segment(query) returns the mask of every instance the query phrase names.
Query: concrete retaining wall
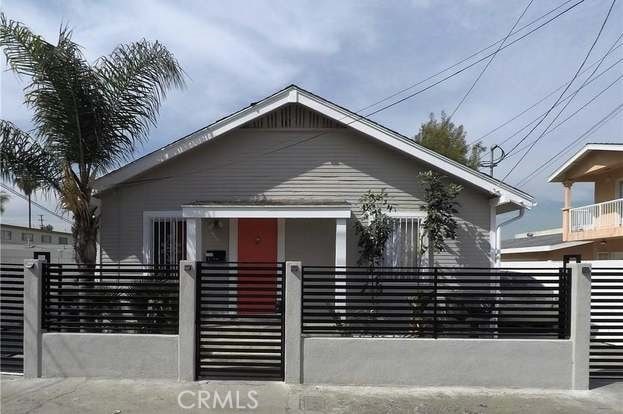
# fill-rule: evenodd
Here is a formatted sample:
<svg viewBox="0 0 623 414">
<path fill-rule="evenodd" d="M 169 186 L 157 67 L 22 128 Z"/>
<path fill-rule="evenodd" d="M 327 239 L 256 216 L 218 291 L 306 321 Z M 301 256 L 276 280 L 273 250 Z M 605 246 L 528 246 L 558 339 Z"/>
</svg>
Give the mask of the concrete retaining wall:
<svg viewBox="0 0 623 414">
<path fill-rule="evenodd" d="M 110 334 L 82 333 L 44 333 L 42 337 L 42 377 L 92 377 L 169 379 L 178 380 L 178 335 Z"/>
<path fill-rule="evenodd" d="M 302 352 L 302 379 L 304 383 L 351 385 L 402 385 L 425 386 L 468 386 L 567 389 L 572 387 L 573 349 L 571 340 L 443 339 L 358 338 L 303 337 Z"/>
</svg>

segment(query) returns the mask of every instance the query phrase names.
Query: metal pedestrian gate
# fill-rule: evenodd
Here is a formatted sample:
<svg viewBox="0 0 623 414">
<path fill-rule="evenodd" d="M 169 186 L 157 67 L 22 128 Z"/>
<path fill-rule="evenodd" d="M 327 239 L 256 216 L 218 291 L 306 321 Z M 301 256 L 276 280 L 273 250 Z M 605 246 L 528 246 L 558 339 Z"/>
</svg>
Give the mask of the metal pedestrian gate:
<svg viewBox="0 0 623 414">
<path fill-rule="evenodd" d="M 0 370 L 2 373 L 17 374 L 23 374 L 23 335 L 24 325 L 23 302 L 23 278 L 24 268 L 23 264 L 0 264 Z"/>
<path fill-rule="evenodd" d="M 590 374 L 592 378 L 612 378 L 623 379 L 623 268 L 599 269 L 592 270 L 591 309 L 590 367 Z"/>
<path fill-rule="evenodd" d="M 196 355 L 196 379 L 229 379 L 284 380 L 284 288 L 285 282 L 284 271 L 285 263 L 221 263 L 217 264 L 200 262 L 197 266 L 196 331 L 197 344 Z"/>
</svg>

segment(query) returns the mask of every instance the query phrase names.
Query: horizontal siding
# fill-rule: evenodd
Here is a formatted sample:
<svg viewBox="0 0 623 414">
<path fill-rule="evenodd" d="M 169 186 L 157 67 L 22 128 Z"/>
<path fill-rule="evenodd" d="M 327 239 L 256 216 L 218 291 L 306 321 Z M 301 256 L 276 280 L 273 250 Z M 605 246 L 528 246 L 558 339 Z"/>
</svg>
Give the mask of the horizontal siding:
<svg viewBox="0 0 623 414">
<path fill-rule="evenodd" d="M 423 192 L 417 175 L 428 167 L 365 136 L 348 129 L 326 131 L 320 136 L 282 150 L 277 149 L 317 135 L 318 131 L 303 131 L 239 129 L 178 157 L 116 188 L 102 194 L 102 214 L 103 226 L 101 240 L 104 258 L 115 261 L 140 259 L 142 247 L 142 211 L 147 210 L 177 210 L 183 204 L 195 201 L 245 198 L 293 200 L 298 199 L 332 199 L 357 204 L 361 195 L 369 190 L 385 189 L 397 210 L 420 210 Z M 489 254 L 488 232 L 489 222 L 488 195 L 464 182 L 466 188 L 460 196 L 459 239 L 449 243 L 449 252 L 441 255 L 438 260 L 442 265 L 487 265 Z M 355 236 L 350 225 L 348 261 L 352 263 L 356 262 L 357 252 Z"/>
</svg>

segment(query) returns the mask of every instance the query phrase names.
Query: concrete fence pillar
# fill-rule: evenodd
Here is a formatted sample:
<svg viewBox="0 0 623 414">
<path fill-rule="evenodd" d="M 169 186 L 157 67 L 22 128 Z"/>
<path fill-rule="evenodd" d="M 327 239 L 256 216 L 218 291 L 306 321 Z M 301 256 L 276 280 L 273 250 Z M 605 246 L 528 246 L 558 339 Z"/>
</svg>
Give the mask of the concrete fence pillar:
<svg viewBox="0 0 623 414">
<path fill-rule="evenodd" d="M 572 263 L 568 265 L 571 270 L 571 308 L 570 339 L 573 345 L 573 357 L 572 388 L 576 390 L 588 390 L 589 384 L 590 331 L 591 293 L 591 268 L 590 264 L 582 263 Z"/>
<path fill-rule="evenodd" d="M 302 265 L 300 261 L 287 261 L 285 267 L 285 348 L 285 382 L 295 384 L 301 383 L 301 335 L 302 329 L 301 325 L 302 285 Z"/>
<path fill-rule="evenodd" d="M 23 307 L 24 321 L 23 344 L 23 366 L 25 378 L 36 378 L 41 376 L 42 340 L 42 288 L 43 268 L 46 260 L 38 259 L 28 259 L 24 261 L 24 289 L 23 296 L 24 302 Z"/>
<path fill-rule="evenodd" d="M 178 366 L 178 380 L 183 381 L 194 381 L 196 377 L 196 290 L 198 287 L 197 281 L 198 275 L 197 262 L 188 261 L 180 261 L 179 270 L 179 321 Z"/>
</svg>

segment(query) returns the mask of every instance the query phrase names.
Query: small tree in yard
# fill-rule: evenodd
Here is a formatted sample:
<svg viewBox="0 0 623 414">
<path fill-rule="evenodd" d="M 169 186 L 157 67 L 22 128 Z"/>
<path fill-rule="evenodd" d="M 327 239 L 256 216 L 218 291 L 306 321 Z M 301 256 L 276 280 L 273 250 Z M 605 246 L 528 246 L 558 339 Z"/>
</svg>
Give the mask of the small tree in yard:
<svg viewBox="0 0 623 414">
<path fill-rule="evenodd" d="M 456 199 L 462 190 L 462 186 L 448 182 L 446 177 L 431 171 L 420 173 L 420 179 L 424 188 L 424 200 L 427 205 L 421 206 L 422 210 L 426 211 L 426 217 L 422 224 L 423 231 L 421 236 L 419 261 L 428 251 L 428 266 L 434 266 L 434 254 L 444 252 L 446 247 L 445 240 L 450 239 L 454 240 L 456 237 L 457 223 L 453 215 L 458 213 L 457 208 L 459 204 Z"/>
<path fill-rule="evenodd" d="M 384 190 L 377 192 L 370 191 L 361 196 L 360 200 L 362 211 L 361 219 L 355 222 L 355 230 L 359 237 L 358 245 L 360 250 L 360 257 L 358 261 L 358 265 L 366 265 L 373 268 L 381 264 L 384 255 L 386 243 L 392 232 L 392 226 L 391 219 L 386 213 L 394 210 L 394 207 L 389 203 L 387 195 Z"/>
</svg>

